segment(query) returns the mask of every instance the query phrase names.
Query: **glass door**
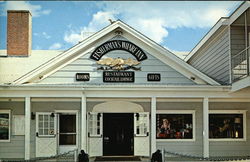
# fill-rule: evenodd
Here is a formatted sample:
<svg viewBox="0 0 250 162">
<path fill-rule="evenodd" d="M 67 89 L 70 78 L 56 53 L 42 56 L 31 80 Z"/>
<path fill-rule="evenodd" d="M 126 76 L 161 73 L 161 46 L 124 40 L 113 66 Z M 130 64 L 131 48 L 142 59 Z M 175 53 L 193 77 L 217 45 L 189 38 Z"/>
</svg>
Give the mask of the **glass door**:
<svg viewBox="0 0 250 162">
<path fill-rule="evenodd" d="M 88 139 L 89 145 L 88 143 L 89 149 L 88 147 L 88 152 L 90 156 L 102 156 L 103 154 L 103 140 L 102 136 L 103 130 L 103 115 L 102 113 L 90 112 L 88 114 Z"/>
<path fill-rule="evenodd" d="M 56 131 L 55 133 L 56 127 L 56 117 L 55 117 L 53 112 L 37 112 L 36 115 L 36 157 L 46 157 L 53 156 L 57 154 L 57 144 Z"/>
<path fill-rule="evenodd" d="M 59 138 L 59 152 L 62 153 L 70 151 L 76 148 L 77 142 L 77 121 L 76 114 L 60 113 L 59 116 L 59 132 L 58 130 Z"/>
</svg>

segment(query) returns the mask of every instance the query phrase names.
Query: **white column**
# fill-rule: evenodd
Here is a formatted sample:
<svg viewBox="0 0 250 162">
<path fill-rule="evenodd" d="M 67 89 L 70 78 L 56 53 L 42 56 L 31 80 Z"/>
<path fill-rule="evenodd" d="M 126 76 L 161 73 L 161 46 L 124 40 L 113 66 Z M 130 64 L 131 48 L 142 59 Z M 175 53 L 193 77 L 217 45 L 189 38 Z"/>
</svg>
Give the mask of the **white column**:
<svg viewBox="0 0 250 162">
<path fill-rule="evenodd" d="M 156 150 L 156 97 L 152 97 L 151 100 L 151 156 Z"/>
<path fill-rule="evenodd" d="M 30 97 L 25 97 L 25 160 L 29 160 L 30 158 L 30 130 L 31 114 L 31 106 Z"/>
<path fill-rule="evenodd" d="M 209 157 L 209 101 L 207 97 L 206 96 L 203 100 L 203 157 Z"/>
<path fill-rule="evenodd" d="M 80 123 L 81 127 L 81 149 L 83 149 L 86 153 L 87 151 L 87 129 L 86 114 L 86 97 L 84 93 L 81 98 L 81 125 Z"/>
</svg>

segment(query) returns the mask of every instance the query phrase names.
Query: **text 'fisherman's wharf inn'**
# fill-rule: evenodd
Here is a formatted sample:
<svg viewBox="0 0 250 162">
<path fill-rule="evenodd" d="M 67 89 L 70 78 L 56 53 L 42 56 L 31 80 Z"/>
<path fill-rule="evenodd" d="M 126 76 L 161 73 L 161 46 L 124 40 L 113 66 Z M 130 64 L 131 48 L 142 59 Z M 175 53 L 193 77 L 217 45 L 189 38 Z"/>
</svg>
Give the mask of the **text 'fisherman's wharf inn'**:
<svg viewBox="0 0 250 162">
<path fill-rule="evenodd" d="M 121 20 L 114 21 L 104 28 L 75 45 L 65 51 L 47 50 L 31 50 L 32 16 L 28 10 L 7 10 L 7 50 L 0 50 L 0 160 L 27 160 L 55 156 L 76 150 L 77 154 L 83 149 L 91 158 L 111 156 L 150 158 L 154 152 L 159 149 L 164 156 L 163 158 L 187 156 L 206 158 L 248 158 L 250 154 L 250 50 L 250 1 L 245 1 L 230 16 L 221 18 L 198 43 L 184 60 L 164 48 Z"/>
</svg>

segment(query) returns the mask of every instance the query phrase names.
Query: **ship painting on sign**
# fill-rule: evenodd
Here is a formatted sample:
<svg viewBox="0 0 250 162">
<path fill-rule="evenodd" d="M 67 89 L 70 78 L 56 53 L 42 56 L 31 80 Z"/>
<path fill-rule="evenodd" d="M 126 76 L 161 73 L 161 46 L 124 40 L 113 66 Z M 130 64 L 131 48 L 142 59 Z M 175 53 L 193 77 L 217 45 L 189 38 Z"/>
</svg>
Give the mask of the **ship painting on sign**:
<svg viewBox="0 0 250 162">
<path fill-rule="evenodd" d="M 141 70 L 140 66 L 139 68 L 135 67 L 137 65 L 141 63 L 137 61 L 130 58 L 126 59 L 118 58 L 106 58 L 101 60 L 100 60 L 95 63 L 102 65 L 104 65 L 107 67 L 98 67 L 97 70 L 127 70 L 131 69 L 136 70 Z M 127 65 L 125 68 L 124 65 Z"/>
</svg>

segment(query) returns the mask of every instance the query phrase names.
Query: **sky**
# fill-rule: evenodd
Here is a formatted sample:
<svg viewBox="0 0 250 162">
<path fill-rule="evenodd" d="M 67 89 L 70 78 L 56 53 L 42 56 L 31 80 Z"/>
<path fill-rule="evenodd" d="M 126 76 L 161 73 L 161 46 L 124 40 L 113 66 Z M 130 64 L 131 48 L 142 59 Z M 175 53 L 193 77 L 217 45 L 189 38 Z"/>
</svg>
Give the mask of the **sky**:
<svg viewBox="0 0 250 162">
<path fill-rule="evenodd" d="M 221 17 L 229 16 L 242 2 L 238 1 L 9 1 L 3 2 L 3 0 L 0 4 L 0 49 L 6 49 L 6 44 L 7 10 L 30 10 L 32 14 L 32 49 L 37 50 L 65 50 L 76 44 L 81 40 L 110 24 L 108 19 L 115 20 L 119 19 L 166 48 L 173 52 L 190 52 L 195 46 Z"/>
</svg>

